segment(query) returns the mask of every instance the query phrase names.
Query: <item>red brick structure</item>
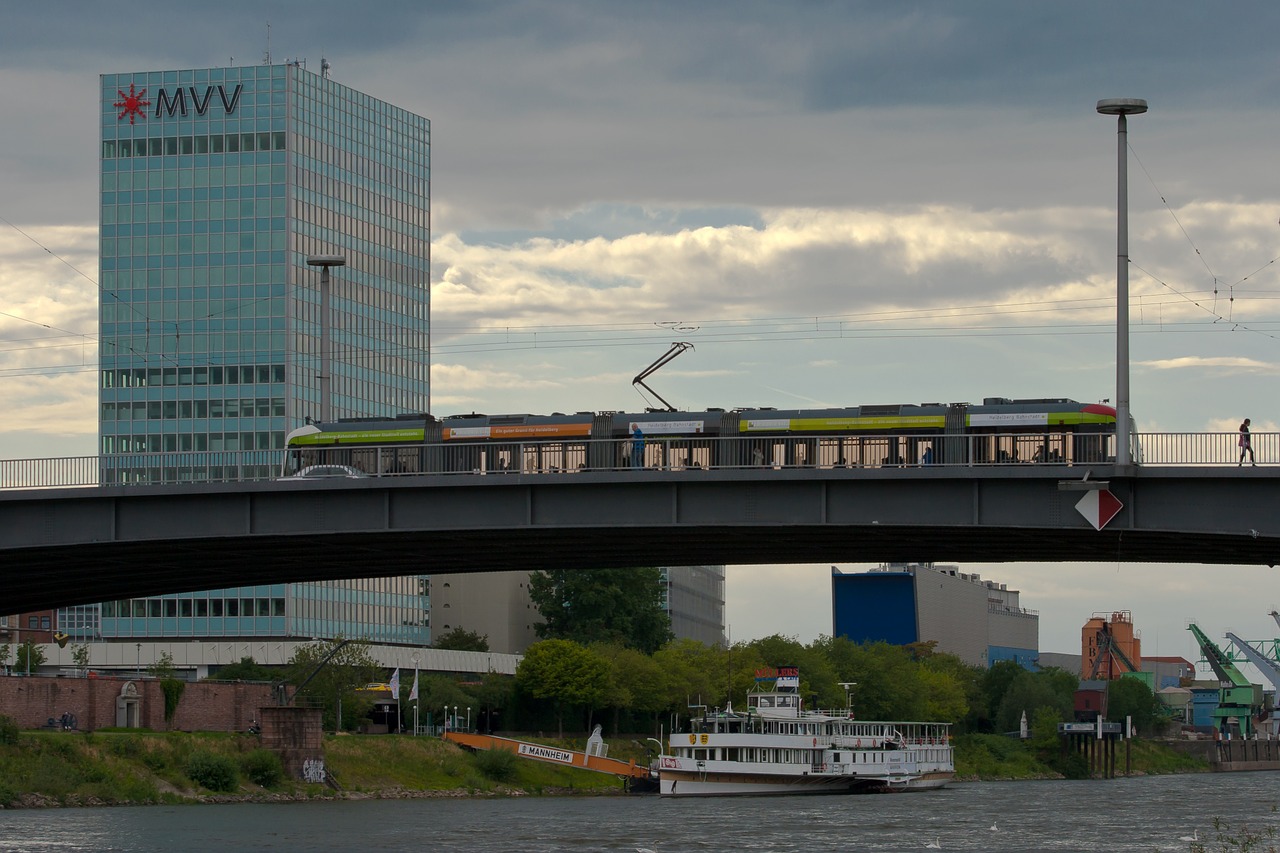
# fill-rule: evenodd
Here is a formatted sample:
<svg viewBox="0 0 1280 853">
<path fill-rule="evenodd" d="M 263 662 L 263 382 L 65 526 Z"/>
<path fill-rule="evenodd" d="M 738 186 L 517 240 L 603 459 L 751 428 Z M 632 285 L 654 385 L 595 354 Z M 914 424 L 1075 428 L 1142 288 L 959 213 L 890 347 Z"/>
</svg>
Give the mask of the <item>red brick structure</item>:
<svg viewBox="0 0 1280 853">
<path fill-rule="evenodd" d="M 19 677 L 0 677 L 0 713 L 11 718 L 22 728 L 36 728 L 47 725 L 49 720 L 60 726 L 64 714 L 73 715 L 77 730 L 90 731 L 107 727 L 147 728 L 156 731 L 246 731 L 254 721 L 261 720 L 261 709 L 276 705 L 271 685 L 230 682 L 203 682 L 187 683 L 172 721 L 165 721 L 165 701 L 160 682 L 153 678 L 97 678 Z"/>
<path fill-rule="evenodd" d="M 320 784 L 328 783 L 328 776 L 324 759 L 322 717 L 318 709 L 291 707 L 263 707 L 261 721 L 261 742 L 263 746 L 276 752 L 281 758 L 287 774 L 292 778 Z"/>
</svg>

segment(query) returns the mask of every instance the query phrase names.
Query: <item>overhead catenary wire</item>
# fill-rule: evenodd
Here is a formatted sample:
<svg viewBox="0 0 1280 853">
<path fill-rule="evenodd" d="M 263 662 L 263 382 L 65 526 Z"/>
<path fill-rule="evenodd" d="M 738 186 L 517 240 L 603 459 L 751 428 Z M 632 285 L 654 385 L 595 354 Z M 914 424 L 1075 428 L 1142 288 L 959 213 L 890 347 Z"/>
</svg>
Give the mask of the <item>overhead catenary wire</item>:
<svg viewBox="0 0 1280 853">
<path fill-rule="evenodd" d="M 741 343 L 848 338 L 862 340 L 928 337 L 984 337 L 1108 335 L 1107 325 L 1086 323 L 1001 325 L 992 321 L 1001 317 L 1100 310 L 1115 301 L 1101 297 L 1066 300 L 1032 301 L 886 310 L 847 314 L 634 323 L 466 326 L 432 325 L 432 355 L 453 356 L 508 351 L 653 346 L 655 327 L 663 336 L 674 330 L 693 332 L 698 343 Z M 1274 265 L 1278 255 L 1229 286 L 1230 307 L 1225 317 L 1216 307 L 1220 280 L 1131 144 L 1131 153 L 1212 282 L 1212 307 L 1205 306 L 1193 290 L 1179 288 L 1137 264 L 1132 264 L 1175 297 L 1169 303 L 1139 296 L 1141 307 L 1157 308 L 1178 302 L 1188 303 L 1234 330 L 1253 332 L 1275 340 L 1279 336 L 1264 326 L 1278 321 L 1259 320 L 1245 325 L 1234 320 L 1235 287 Z M 212 319 L 270 299 L 263 296 L 183 321 L 161 321 L 143 315 L 134 304 L 108 289 L 100 292 L 128 309 L 144 327 L 145 350 L 129 346 L 123 350 L 148 362 L 155 360 L 176 366 L 217 363 L 217 354 L 174 354 L 153 349 L 151 344 L 183 336 L 183 328 L 199 319 Z M 330 352 L 355 365 L 372 358 L 420 355 L 420 348 L 382 341 L 366 341 L 350 335 Z M 97 288 L 95 280 L 4 216 L 2 221 Z M 0 354 L 43 348 L 64 348 L 71 345 L 51 336 L 48 343 L 0 338 L 0 344 L 21 343 L 15 347 L 0 346 Z M 1156 327 L 1162 332 L 1192 333 L 1215 332 L 1221 329 L 1188 323 L 1165 323 L 1162 311 Z M 2 311 L 0 315 L 75 337 L 82 343 L 97 342 L 97 335 L 74 332 Z M 0 376 L 66 372 L 68 364 L 0 369 Z M 1277 295 L 1254 293 L 1250 299 L 1269 300 Z M 1140 324 L 1133 332 L 1151 331 Z M 963 322 L 983 319 L 984 323 Z"/>
</svg>

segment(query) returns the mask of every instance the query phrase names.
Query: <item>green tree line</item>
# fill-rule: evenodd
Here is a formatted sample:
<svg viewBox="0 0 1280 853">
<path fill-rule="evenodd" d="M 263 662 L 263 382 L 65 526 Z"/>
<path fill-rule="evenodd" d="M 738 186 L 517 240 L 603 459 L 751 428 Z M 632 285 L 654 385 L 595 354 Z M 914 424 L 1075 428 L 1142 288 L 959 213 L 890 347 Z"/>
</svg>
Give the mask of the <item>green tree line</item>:
<svg viewBox="0 0 1280 853">
<path fill-rule="evenodd" d="M 746 707 L 746 695 L 757 687 L 757 673 L 782 666 L 799 667 L 801 695 L 807 708 L 850 711 L 859 719 L 948 722 L 957 734 L 1018 732 L 1024 714 L 1029 726 L 1044 731 L 1073 718 L 1076 674 L 1052 668 L 1031 672 L 1009 660 L 984 668 L 966 664 L 956 656 L 937 652 L 933 641 L 900 646 L 880 642 L 859 644 L 842 637 L 823 636 L 808 644 L 778 635 L 723 647 L 672 638 L 659 569 L 647 568 L 534 572 L 530 580 L 530 596 L 543 620 L 535 627 L 540 640 L 527 649 L 514 678 L 491 673 L 476 681 L 421 673 L 418 694 L 420 724 L 437 724 L 445 708 L 468 709 L 473 729 L 583 734 L 599 723 L 609 735 L 661 733 L 702 708 Z M 323 709 L 327 728 L 350 729 L 358 726 L 375 700 L 365 686 L 388 678 L 371 657 L 368 642 L 339 639 L 299 647 L 285 678 L 299 700 Z M 1164 721 L 1158 701 L 1143 682 L 1127 678 L 1111 683 L 1107 719 L 1120 722 L 1129 716 L 1141 732 L 1153 732 Z M 437 637 L 437 647 L 487 651 L 487 638 L 458 627 Z M 248 659 L 219 673 L 219 677 L 252 677 L 256 666 Z M 400 679 L 401 711 L 408 709 L 411 679 Z"/>
</svg>

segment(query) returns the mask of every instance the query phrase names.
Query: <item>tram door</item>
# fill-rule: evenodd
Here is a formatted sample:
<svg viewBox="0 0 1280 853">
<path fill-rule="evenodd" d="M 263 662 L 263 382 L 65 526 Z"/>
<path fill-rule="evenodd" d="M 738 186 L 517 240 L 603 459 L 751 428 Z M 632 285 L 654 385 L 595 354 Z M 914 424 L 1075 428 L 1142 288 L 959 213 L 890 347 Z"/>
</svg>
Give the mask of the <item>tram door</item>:
<svg viewBox="0 0 1280 853">
<path fill-rule="evenodd" d="M 945 414 L 944 425 L 944 437 L 939 448 L 935 448 L 934 455 L 935 461 L 948 464 L 964 464 L 968 462 L 968 446 L 966 437 L 967 425 L 967 405 L 962 403 L 949 405 Z"/>
</svg>

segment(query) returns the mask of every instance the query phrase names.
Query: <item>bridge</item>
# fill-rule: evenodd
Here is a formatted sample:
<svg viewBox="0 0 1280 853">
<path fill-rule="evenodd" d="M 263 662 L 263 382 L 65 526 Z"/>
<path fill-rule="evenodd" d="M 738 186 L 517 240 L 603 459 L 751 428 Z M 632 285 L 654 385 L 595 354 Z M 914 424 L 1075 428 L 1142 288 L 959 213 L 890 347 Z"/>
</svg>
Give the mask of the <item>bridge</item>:
<svg viewBox="0 0 1280 853">
<path fill-rule="evenodd" d="M 13 488 L 0 491 L 0 564 L 5 568 L 5 610 L 21 612 L 92 602 L 243 585 L 448 572 L 674 565 L 912 561 L 974 562 L 1095 561 L 1276 565 L 1280 558 L 1280 467 L 1236 468 L 1226 434 L 1221 454 L 1196 450 L 1189 461 L 1125 466 L 1037 464 L 642 469 L 416 475 L 336 480 L 260 480 L 124 486 Z M 1085 495 L 1105 490 L 1121 503 L 1118 513 L 1098 530 L 1076 507 Z"/>
</svg>

